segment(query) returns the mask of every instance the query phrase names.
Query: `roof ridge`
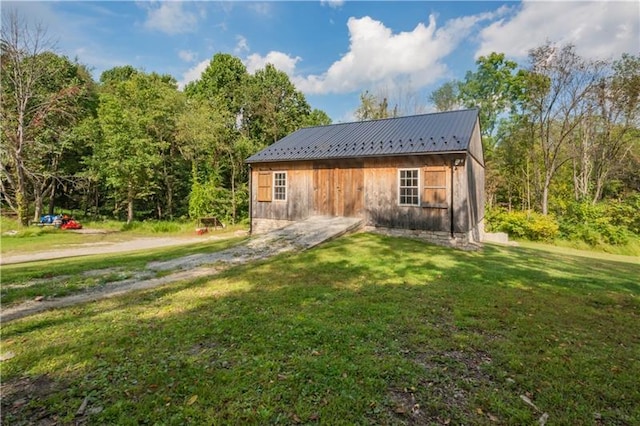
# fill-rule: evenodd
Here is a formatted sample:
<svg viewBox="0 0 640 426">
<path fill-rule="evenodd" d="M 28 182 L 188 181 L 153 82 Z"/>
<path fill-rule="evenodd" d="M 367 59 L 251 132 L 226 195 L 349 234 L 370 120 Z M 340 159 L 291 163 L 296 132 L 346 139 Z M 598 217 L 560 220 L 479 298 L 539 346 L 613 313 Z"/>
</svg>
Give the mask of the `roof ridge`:
<svg viewBox="0 0 640 426">
<path fill-rule="evenodd" d="M 456 113 L 474 111 L 479 111 L 479 108 L 474 107 L 472 108 L 468 108 L 455 110 L 443 111 L 439 111 L 428 113 L 416 114 L 384 118 L 363 120 L 357 121 L 353 121 L 334 123 L 314 126 L 302 127 L 298 130 L 318 128 L 328 127 L 333 126 L 366 123 L 388 121 L 400 119 L 404 119 L 416 117 L 431 116 L 439 115 L 441 114 Z"/>
</svg>

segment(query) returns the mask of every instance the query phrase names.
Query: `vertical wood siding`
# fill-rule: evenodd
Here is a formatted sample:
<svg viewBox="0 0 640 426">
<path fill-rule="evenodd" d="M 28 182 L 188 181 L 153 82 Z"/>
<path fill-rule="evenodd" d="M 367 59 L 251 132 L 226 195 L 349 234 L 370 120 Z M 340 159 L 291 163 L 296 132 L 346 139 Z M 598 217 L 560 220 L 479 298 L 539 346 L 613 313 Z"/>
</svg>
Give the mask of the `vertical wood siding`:
<svg viewBox="0 0 640 426">
<path fill-rule="evenodd" d="M 314 202 L 313 209 L 315 214 L 321 215 L 355 217 L 361 217 L 364 203 L 364 175 L 362 162 L 330 163 L 317 163 L 314 168 L 313 180 L 314 196 Z"/>
<path fill-rule="evenodd" d="M 444 202 L 434 203 L 425 203 L 423 198 L 420 206 L 400 206 L 398 199 L 398 168 L 415 168 L 419 170 L 422 188 L 426 176 L 427 181 L 450 189 L 450 161 L 448 156 L 436 155 L 432 156 L 417 156 L 397 158 L 386 158 L 366 160 L 365 165 L 365 215 L 367 225 L 397 228 L 442 231 L 450 231 L 450 191 L 437 188 L 429 197 L 436 197 Z M 425 197 L 425 193 L 430 193 L 423 188 L 421 198 Z"/>
<path fill-rule="evenodd" d="M 462 154 L 412 156 L 337 161 L 311 162 L 271 163 L 267 165 L 254 165 L 252 172 L 253 182 L 259 182 L 261 173 L 277 171 L 287 171 L 287 201 L 260 202 L 260 184 L 252 188 L 252 213 L 254 218 L 296 221 L 314 215 L 363 217 L 367 225 L 394 228 L 451 232 L 453 215 L 453 232 L 468 232 L 484 214 L 484 206 L 475 204 L 483 202 L 484 181 L 470 183 L 471 180 L 484 179 L 484 167 L 468 154 L 463 165 L 453 167 L 454 158 L 465 159 Z M 400 206 L 398 198 L 398 171 L 402 169 L 418 169 L 420 176 L 420 206 Z M 471 198 L 468 191 L 473 191 Z"/>
<path fill-rule="evenodd" d="M 257 172 L 257 179 L 253 181 L 257 182 L 257 201 L 264 202 L 268 202 L 272 201 L 272 172 Z"/>
</svg>

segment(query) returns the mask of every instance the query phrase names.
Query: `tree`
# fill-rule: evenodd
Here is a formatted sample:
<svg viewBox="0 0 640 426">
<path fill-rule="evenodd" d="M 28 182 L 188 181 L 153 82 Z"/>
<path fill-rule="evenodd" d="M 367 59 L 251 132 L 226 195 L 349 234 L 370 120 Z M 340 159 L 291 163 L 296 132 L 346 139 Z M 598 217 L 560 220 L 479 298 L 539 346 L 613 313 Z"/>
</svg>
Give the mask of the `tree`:
<svg viewBox="0 0 640 426">
<path fill-rule="evenodd" d="M 228 214 L 221 214 L 220 206 L 229 204 L 220 172 L 227 158 L 226 154 L 233 129 L 234 118 L 230 112 L 205 100 L 191 98 L 187 100 L 186 108 L 179 116 L 177 124 L 177 140 L 183 155 L 191 164 L 191 186 L 189 200 L 189 213 L 193 218 L 214 215 L 223 218 Z"/>
<path fill-rule="evenodd" d="M 130 65 L 126 65 L 124 66 L 117 66 L 103 72 L 100 77 L 100 83 L 104 85 L 110 85 L 119 83 L 130 80 L 135 74 L 138 74 L 138 70 Z"/>
<path fill-rule="evenodd" d="M 459 89 L 460 83 L 454 80 L 445 83 L 429 95 L 429 100 L 435 107 L 436 111 L 442 112 L 456 110 L 460 108 L 461 104 Z"/>
<path fill-rule="evenodd" d="M 171 183 L 166 181 L 165 157 L 176 153 L 171 149 L 175 128 L 175 118 L 183 105 L 174 81 L 167 77 L 139 72 L 132 75 L 128 80 L 116 82 L 100 94 L 100 103 L 98 115 L 103 137 L 102 141 L 95 146 L 92 164 L 95 171 L 105 179 L 107 186 L 112 189 L 117 200 L 125 201 L 127 208 L 127 223 L 134 219 L 134 201 L 150 197 L 165 183 L 165 189 L 171 191 Z"/>
<path fill-rule="evenodd" d="M 460 101 L 467 107 L 479 108 L 481 130 L 485 140 L 494 134 L 497 128 L 498 119 L 500 115 L 511 110 L 519 90 L 518 80 L 516 76 L 517 63 L 506 59 L 504 54 L 492 52 L 489 56 L 482 56 L 476 61 L 477 71 L 466 73 L 465 80 L 458 85 L 458 89 Z"/>
<path fill-rule="evenodd" d="M 548 214 L 549 191 L 552 180 L 562 165 L 571 159 L 566 148 L 575 135 L 575 131 L 582 122 L 587 112 L 587 97 L 601 77 L 602 63 L 585 60 L 576 54 L 574 45 L 569 44 L 559 48 L 549 43 L 529 51 L 530 69 L 520 75 L 526 86 L 522 99 L 523 113 L 529 116 L 534 131 L 533 138 L 539 152 L 538 164 L 540 176 L 541 198 L 541 209 L 543 214 Z"/>
<path fill-rule="evenodd" d="M 330 125 L 332 122 L 331 118 L 323 111 L 318 109 L 313 109 L 303 122 L 302 125 L 305 127 L 322 126 L 326 125 Z"/>
<path fill-rule="evenodd" d="M 591 127 L 588 131 L 594 135 L 596 141 L 593 151 L 593 192 L 591 200 L 594 205 L 601 197 L 603 189 L 612 172 L 624 164 L 624 160 L 632 150 L 634 143 L 638 145 L 638 133 L 640 114 L 640 57 L 624 54 L 621 58 L 613 63 L 611 74 L 593 86 L 595 106 L 595 119 L 590 121 Z"/>
<path fill-rule="evenodd" d="M 205 70 L 202 74 L 199 80 L 189 83 L 185 88 L 185 92 L 189 98 L 196 98 L 218 104 L 226 110 L 235 115 L 240 115 L 245 106 L 246 100 L 246 94 L 249 76 L 247 72 L 246 68 L 240 59 L 229 54 L 217 53 L 213 57 Z"/>
<path fill-rule="evenodd" d="M 360 104 L 355 113 L 356 119 L 360 121 L 389 118 L 397 116 L 397 110 L 390 111 L 387 98 L 383 98 L 381 99 L 368 91 L 366 91 L 360 95 Z"/>
<path fill-rule="evenodd" d="M 264 69 L 258 71 L 249 79 L 248 100 L 243 115 L 243 127 L 248 131 L 247 136 L 264 145 L 268 145 L 273 143 L 299 128 L 304 124 L 311 112 L 310 107 L 302 93 L 298 91 L 284 72 L 277 70 L 272 64 L 267 64 Z"/>
<path fill-rule="evenodd" d="M 58 170 L 65 152 L 69 147 L 69 136 L 72 128 L 90 112 L 92 102 L 84 102 L 91 90 L 92 82 L 90 76 L 82 66 L 50 52 L 54 47 L 41 26 L 30 27 L 15 11 L 2 14 L 2 74 L 1 116 L 2 120 L 2 158 L 0 182 L 4 200 L 17 214 L 20 223 L 27 225 L 30 201 L 35 201 L 35 215 L 39 217 L 44 193 L 49 192 L 51 199 L 55 189 Z"/>
</svg>

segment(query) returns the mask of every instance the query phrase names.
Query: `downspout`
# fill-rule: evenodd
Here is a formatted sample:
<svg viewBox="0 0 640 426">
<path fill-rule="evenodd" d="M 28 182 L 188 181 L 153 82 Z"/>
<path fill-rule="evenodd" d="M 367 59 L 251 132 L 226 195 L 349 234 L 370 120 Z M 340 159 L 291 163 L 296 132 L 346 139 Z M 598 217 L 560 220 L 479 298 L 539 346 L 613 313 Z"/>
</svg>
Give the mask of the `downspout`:
<svg viewBox="0 0 640 426">
<path fill-rule="evenodd" d="M 250 163 L 249 165 L 249 213 L 250 225 L 249 234 L 252 235 L 252 230 L 253 232 L 252 226 L 253 222 L 252 211 L 253 201 L 252 180 L 252 167 Z"/>
<path fill-rule="evenodd" d="M 451 237 L 453 240 L 454 236 L 454 175 L 455 159 L 451 159 L 451 177 L 450 200 L 450 227 Z"/>
</svg>

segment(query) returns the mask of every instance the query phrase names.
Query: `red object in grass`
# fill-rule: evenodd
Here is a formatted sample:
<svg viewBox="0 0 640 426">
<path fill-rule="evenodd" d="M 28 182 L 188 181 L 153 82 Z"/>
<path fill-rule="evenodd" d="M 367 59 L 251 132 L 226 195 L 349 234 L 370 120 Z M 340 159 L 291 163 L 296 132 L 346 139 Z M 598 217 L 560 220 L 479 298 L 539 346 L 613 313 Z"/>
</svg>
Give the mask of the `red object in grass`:
<svg viewBox="0 0 640 426">
<path fill-rule="evenodd" d="M 63 220 L 63 222 L 60 226 L 61 229 L 82 229 L 82 225 L 80 223 L 73 219 L 66 219 L 68 220 Z"/>
</svg>

